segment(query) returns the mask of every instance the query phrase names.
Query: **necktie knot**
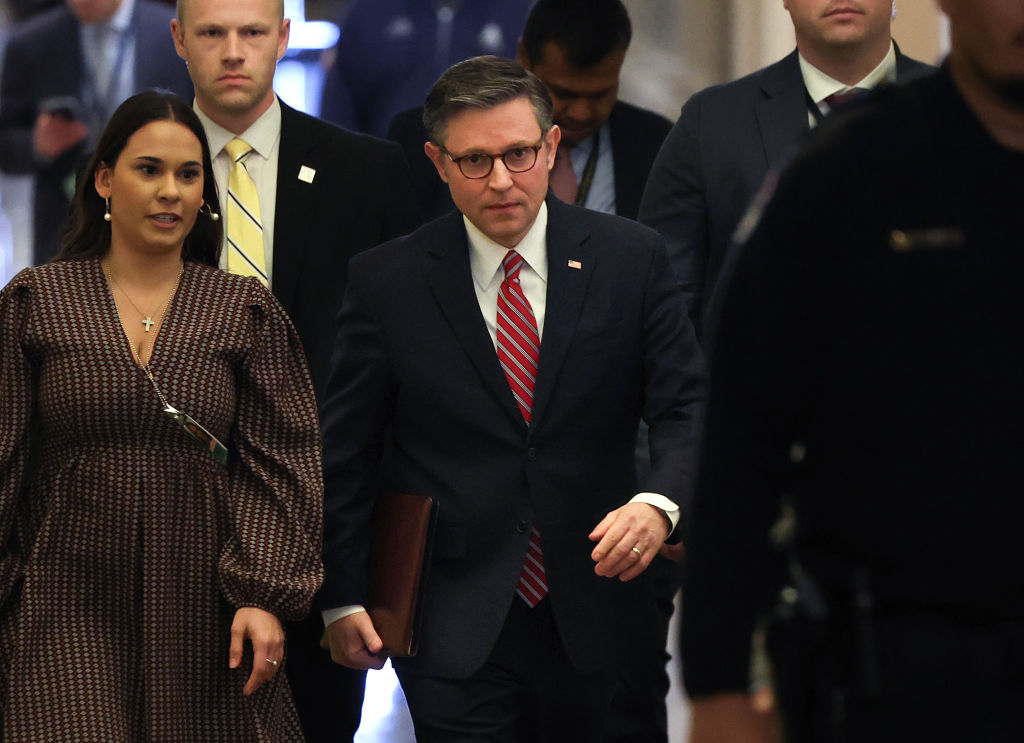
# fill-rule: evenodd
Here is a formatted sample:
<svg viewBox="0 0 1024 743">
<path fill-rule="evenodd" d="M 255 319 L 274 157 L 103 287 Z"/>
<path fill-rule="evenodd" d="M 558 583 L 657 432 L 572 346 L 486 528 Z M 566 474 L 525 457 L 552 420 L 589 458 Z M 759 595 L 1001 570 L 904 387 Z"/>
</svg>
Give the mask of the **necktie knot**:
<svg viewBox="0 0 1024 743">
<path fill-rule="evenodd" d="M 867 91 L 865 88 L 855 87 L 829 95 L 823 101 L 828 105 L 830 109 L 834 108 L 855 97 Z"/>
<path fill-rule="evenodd" d="M 510 281 L 518 281 L 520 272 L 523 262 L 523 257 L 514 250 L 509 250 L 502 262 L 502 266 L 505 273 L 505 280 Z"/>
<path fill-rule="evenodd" d="M 224 148 L 234 164 L 238 162 L 253 149 L 246 141 L 240 138 L 235 138 L 226 144 Z"/>
<path fill-rule="evenodd" d="M 579 184 L 572 164 L 571 153 L 571 146 L 561 142 L 556 151 L 555 161 L 549 175 L 549 185 L 554 195 L 564 202 L 571 204 L 575 204 L 579 191 Z"/>
</svg>

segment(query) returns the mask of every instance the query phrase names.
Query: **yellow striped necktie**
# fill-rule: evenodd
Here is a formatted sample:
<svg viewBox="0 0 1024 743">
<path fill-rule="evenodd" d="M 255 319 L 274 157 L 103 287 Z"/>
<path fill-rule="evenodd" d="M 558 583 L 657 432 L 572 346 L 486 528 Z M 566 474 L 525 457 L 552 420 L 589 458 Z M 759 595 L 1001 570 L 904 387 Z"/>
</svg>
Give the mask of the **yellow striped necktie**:
<svg viewBox="0 0 1024 743">
<path fill-rule="evenodd" d="M 225 149 L 232 161 L 228 182 L 227 218 L 226 225 L 228 245 L 227 267 L 230 272 L 250 276 L 257 276 L 266 287 L 268 283 L 264 251 L 263 232 L 257 191 L 254 183 L 245 166 L 243 161 L 252 150 L 249 144 L 238 137 L 225 144 Z"/>
</svg>

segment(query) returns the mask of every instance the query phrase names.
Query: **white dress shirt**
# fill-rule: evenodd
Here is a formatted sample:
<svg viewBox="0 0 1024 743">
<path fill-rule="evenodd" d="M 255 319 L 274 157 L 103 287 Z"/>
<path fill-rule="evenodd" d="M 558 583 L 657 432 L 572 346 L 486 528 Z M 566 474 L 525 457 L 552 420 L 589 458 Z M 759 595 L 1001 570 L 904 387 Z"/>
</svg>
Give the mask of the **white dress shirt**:
<svg viewBox="0 0 1024 743">
<path fill-rule="evenodd" d="M 255 185 L 259 201 L 268 284 L 273 287 L 273 250 L 277 181 L 281 132 L 281 107 L 276 95 L 271 105 L 242 135 L 235 135 L 210 119 L 194 102 L 193 107 L 204 127 L 213 159 L 214 176 L 221 202 L 220 215 L 226 214 L 227 185 L 232 162 L 224 147 L 237 136 L 246 141 L 254 149 L 242 160 Z M 221 255 L 221 268 L 227 270 L 227 233 L 225 229 Z"/>
<path fill-rule="evenodd" d="M 134 75 L 136 52 L 136 39 L 130 35 L 135 0 L 123 0 L 108 21 L 96 24 L 79 24 L 79 36 L 88 82 L 83 90 L 83 102 L 88 106 L 89 89 L 101 99 L 94 102 L 105 107 L 113 107 L 103 112 L 107 116 L 113 113 L 113 109 L 134 92 Z M 100 131 L 91 132 L 92 138 L 98 138 Z"/>
<path fill-rule="evenodd" d="M 871 89 L 883 83 L 896 82 L 896 57 L 894 44 L 890 42 L 889 51 L 880 63 L 863 79 L 853 85 L 848 85 L 836 80 L 809 63 L 802 55 L 798 55 L 799 64 L 806 90 L 823 115 L 831 109 L 824 100 L 831 95 L 848 91 L 854 88 Z M 816 124 L 816 118 L 809 112 L 810 123 L 813 128 Z"/>
<path fill-rule="evenodd" d="M 615 169 L 609 124 L 606 122 L 598 132 L 598 153 L 593 178 L 583 207 L 610 214 L 616 214 Z M 582 181 L 588 159 L 592 151 L 594 139 L 591 135 L 570 150 L 570 157 L 578 183 Z"/>
</svg>

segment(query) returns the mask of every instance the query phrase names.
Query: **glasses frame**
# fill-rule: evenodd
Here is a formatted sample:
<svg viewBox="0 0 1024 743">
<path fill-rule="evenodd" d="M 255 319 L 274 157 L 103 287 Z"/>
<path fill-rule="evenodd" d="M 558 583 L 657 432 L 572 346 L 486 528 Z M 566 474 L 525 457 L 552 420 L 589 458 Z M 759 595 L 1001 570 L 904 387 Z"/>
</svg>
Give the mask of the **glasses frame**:
<svg viewBox="0 0 1024 743">
<path fill-rule="evenodd" d="M 479 180 L 488 177 L 492 173 L 495 161 L 500 158 L 508 172 L 517 174 L 528 172 L 534 168 L 539 159 L 539 151 L 544 145 L 543 135 L 541 139 L 536 145 L 521 145 L 512 147 L 504 152 L 495 154 L 480 152 L 471 152 L 456 158 L 452 153 L 442 146 L 441 149 L 456 165 L 463 176 L 471 180 Z M 534 161 L 529 167 L 519 170 L 512 169 L 507 163 L 506 158 L 512 151 L 521 149 L 529 149 L 534 151 Z M 468 175 L 463 168 L 462 161 L 471 156 L 484 156 L 490 158 L 490 166 L 484 174 L 475 176 Z"/>
</svg>

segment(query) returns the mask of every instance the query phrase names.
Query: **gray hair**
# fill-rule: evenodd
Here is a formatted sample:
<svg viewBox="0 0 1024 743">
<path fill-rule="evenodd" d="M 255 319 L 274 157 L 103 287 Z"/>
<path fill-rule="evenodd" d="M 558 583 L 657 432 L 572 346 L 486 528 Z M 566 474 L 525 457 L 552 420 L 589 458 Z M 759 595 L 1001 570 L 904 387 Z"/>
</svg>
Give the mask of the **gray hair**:
<svg viewBox="0 0 1024 743">
<path fill-rule="evenodd" d="M 452 116 L 467 109 L 486 110 L 525 96 L 531 105 L 543 135 L 553 126 L 553 104 L 545 85 L 533 74 L 514 61 L 494 56 L 478 56 L 458 63 L 447 70 L 435 83 L 429 92 L 424 105 L 423 122 L 429 140 L 439 146 L 443 145 L 447 124 Z"/>
</svg>

